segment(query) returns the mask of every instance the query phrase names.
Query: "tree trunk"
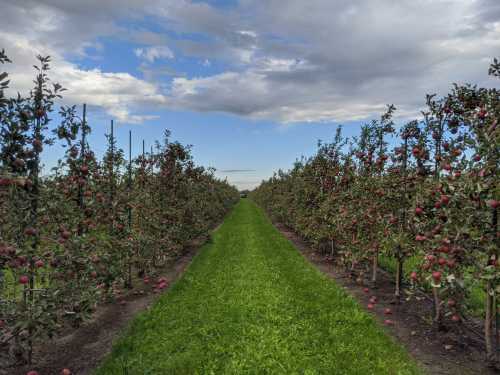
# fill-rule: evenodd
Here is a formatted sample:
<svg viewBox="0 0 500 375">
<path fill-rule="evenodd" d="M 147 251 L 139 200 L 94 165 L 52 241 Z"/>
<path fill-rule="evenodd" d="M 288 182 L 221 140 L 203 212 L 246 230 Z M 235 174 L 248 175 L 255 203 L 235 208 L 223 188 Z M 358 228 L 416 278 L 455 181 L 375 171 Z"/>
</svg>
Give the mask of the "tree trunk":
<svg viewBox="0 0 500 375">
<path fill-rule="evenodd" d="M 402 258 L 398 257 L 397 258 L 396 277 L 395 298 L 395 303 L 399 304 L 401 300 L 401 288 L 403 273 L 403 262 Z"/>
<path fill-rule="evenodd" d="M 439 292 L 439 288 L 433 286 L 432 291 L 433 289 L 434 305 L 434 311 L 435 309 L 434 317 L 434 323 L 439 331 L 442 327 L 441 305 L 440 301 Z"/>
<path fill-rule="evenodd" d="M 494 311 L 493 313 L 494 305 L 494 297 L 492 294 L 492 283 L 488 280 L 486 288 L 487 290 L 486 300 L 485 315 L 484 331 L 486 346 L 486 359 L 489 365 L 494 364 L 496 357 L 493 342 L 492 331 L 493 333 L 493 323 Z"/>
<path fill-rule="evenodd" d="M 498 317 L 496 305 L 496 298 L 494 290 L 495 288 L 495 282 L 488 279 L 486 287 L 486 300 L 485 323 L 484 330 L 486 345 L 486 358 L 489 365 L 494 366 L 497 360 L 497 356 L 496 352 L 498 347 Z M 492 209 L 491 224 L 492 229 L 495 233 L 498 227 L 498 213 L 496 208 Z M 493 254 L 498 262 L 498 250 Z"/>
<path fill-rule="evenodd" d="M 372 280 L 371 278 L 372 287 L 375 288 L 376 286 L 377 279 L 378 261 L 378 248 L 375 253 L 373 258 L 372 269 Z"/>
</svg>

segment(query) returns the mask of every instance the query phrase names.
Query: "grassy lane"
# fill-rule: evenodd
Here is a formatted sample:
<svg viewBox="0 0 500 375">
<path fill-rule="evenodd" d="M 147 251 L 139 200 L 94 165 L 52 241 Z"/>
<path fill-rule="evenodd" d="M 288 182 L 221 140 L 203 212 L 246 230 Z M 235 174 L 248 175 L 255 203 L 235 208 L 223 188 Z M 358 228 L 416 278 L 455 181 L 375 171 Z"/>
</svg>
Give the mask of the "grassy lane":
<svg viewBox="0 0 500 375">
<path fill-rule="evenodd" d="M 149 311 L 138 316 L 123 337 L 116 343 L 112 353 L 96 374 L 271 374 L 419 374 L 417 367 L 404 351 L 389 338 L 370 316 L 363 312 L 352 298 L 348 296 L 335 284 L 306 262 L 294 247 L 271 224 L 260 209 L 248 200 L 242 200 L 213 237 L 213 241 L 205 246 L 184 275 Z"/>
</svg>

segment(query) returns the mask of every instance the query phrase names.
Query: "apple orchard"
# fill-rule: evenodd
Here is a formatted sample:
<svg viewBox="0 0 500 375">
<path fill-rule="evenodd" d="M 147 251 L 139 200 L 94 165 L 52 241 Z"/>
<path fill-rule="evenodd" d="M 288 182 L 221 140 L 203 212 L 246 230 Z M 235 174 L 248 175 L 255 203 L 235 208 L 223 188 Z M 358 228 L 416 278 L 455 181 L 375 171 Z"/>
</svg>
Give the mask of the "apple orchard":
<svg viewBox="0 0 500 375">
<path fill-rule="evenodd" d="M 483 318 L 484 341 L 488 362 L 495 362 L 499 324 L 498 315 L 500 263 L 500 232 L 498 224 L 498 210 L 500 203 L 500 127 L 500 91 L 468 85 L 455 85 L 445 97 L 427 96 L 425 109 L 420 120 L 410 121 L 402 126 L 396 126 L 392 120 L 396 108 L 390 105 L 380 119 L 362 126 L 360 134 L 352 139 L 344 138 L 339 127 L 333 143 L 321 143 L 315 156 L 297 161 L 290 171 L 280 171 L 254 191 L 252 197 L 265 208 L 274 219 L 287 225 L 322 252 L 328 260 L 339 264 L 361 284 L 366 281 L 376 287 L 379 267 L 391 271 L 394 278 L 394 302 L 399 303 L 424 290 L 433 300 L 432 317 L 437 331 L 452 325 L 461 325 L 469 315 L 478 315 Z M 492 79 L 500 79 L 500 63 L 495 59 L 489 70 Z"/>
<path fill-rule="evenodd" d="M 75 107 L 63 107 L 59 110 L 60 124 L 53 125 L 50 118 L 56 100 L 60 99 L 63 88 L 48 79 L 49 57 L 40 57 L 36 69 L 35 86 L 28 97 L 5 98 L 3 91 L 8 85 L 6 72 L 0 75 L 0 364 L 31 363 L 34 345 L 55 336 L 63 327 L 79 327 L 96 309 L 100 303 L 119 300 L 124 290 L 133 288 L 135 282 L 152 283 L 157 292 L 167 287 L 166 279 L 156 276 L 168 260 L 177 256 L 192 239 L 205 235 L 218 223 L 239 198 L 237 190 L 214 177 L 213 170 L 195 166 L 189 148 L 171 140 L 167 130 L 164 141 L 133 159 L 117 146 L 112 127 L 107 137 L 108 149 L 99 161 L 86 140 L 91 128 L 86 120 L 85 105 L 82 113 Z M 66 150 L 59 163 L 49 174 L 41 174 L 41 157 L 43 152 L 58 142 Z M 11 62 L 3 51 L 0 62 L 6 64 Z"/>
<path fill-rule="evenodd" d="M 130 143 L 124 151 L 116 142 L 112 125 L 107 136 L 107 149 L 101 159 L 93 152 L 87 138 L 92 129 L 87 121 L 86 106 L 58 108 L 59 124 L 52 123 L 56 102 L 62 98 L 65 89 L 49 80 L 49 57 L 39 57 L 33 88 L 29 96 L 4 97 L 4 93 L 9 84 L 7 73 L 0 73 L 0 363 L 31 363 L 36 345 L 55 336 L 64 329 L 77 329 L 104 302 L 119 303 L 123 294 L 137 283 L 151 284 L 157 292 L 169 286 L 167 280 L 159 275 L 168 261 L 179 256 L 191 240 L 206 235 L 230 210 L 239 199 L 238 190 L 215 177 L 214 170 L 194 165 L 190 148 L 172 140 L 167 130 L 162 141 L 132 159 Z M 250 194 L 250 198 L 264 207 L 273 219 L 285 224 L 310 243 L 329 261 L 341 267 L 360 284 L 376 287 L 382 269 L 394 278 L 394 304 L 404 303 L 422 292 L 432 299 L 434 307 L 427 312 L 437 330 L 462 325 L 471 317 L 481 321 L 487 362 L 496 363 L 499 322 L 498 309 L 500 289 L 500 231 L 498 225 L 498 211 L 500 203 L 500 90 L 469 85 L 454 85 L 446 96 L 427 95 L 422 117 L 402 125 L 394 123 L 395 106 L 390 105 L 380 118 L 362 126 L 357 138 L 345 138 L 339 126 L 332 143 L 321 143 L 314 157 L 297 161 L 290 171 L 279 171 Z M 47 149 L 57 144 L 65 149 L 58 164 L 48 173 L 42 173 L 42 158 Z M 500 63 L 495 59 L 488 72 L 497 83 L 500 76 Z M 0 61 L 5 67 L 12 63 L 2 50 Z M 367 307 L 372 310 L 377 301 L 373 297 Z"/>
</svg>

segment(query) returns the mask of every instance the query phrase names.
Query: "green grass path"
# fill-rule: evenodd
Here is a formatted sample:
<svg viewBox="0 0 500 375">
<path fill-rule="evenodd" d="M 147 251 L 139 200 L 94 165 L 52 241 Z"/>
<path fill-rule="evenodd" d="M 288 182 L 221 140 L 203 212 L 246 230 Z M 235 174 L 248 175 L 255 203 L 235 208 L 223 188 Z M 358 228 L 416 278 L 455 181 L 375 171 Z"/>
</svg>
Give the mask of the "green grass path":
<svg viewBox="0 0 500 375">
<path fill-rule="evenodd" d="M 161 296 L 150 310 L 139 315 L 115 345 L 111 354 L 96 374 L 283 374 L 417 374 L 421 373 L 405 351 L 383 332 L 371 316 L 362 311 L 354 300 L 332 281 L 318 271 L 305 260 L 289 241 L 274 228 L 261 209 L 245 198 L 240 202 L 213 236 L 213 240 L 202 248 L 183 277 Z"/>
</svg>

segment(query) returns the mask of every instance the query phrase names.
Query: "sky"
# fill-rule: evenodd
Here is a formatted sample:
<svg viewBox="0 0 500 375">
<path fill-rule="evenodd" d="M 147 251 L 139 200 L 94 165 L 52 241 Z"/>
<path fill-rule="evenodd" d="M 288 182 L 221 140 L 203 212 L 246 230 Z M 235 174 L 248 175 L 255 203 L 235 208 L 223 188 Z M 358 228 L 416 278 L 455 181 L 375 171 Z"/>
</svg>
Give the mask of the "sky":
<svg viewBox="0 0 500 375">
<path fill-rule="evenodd" d="M 253 188 L 279 168 L 288 169 L 297 158 L 314 154 L 319 139 L 328 141 L 333 138 L 336 126 L 343 123 L 346 136 L 355 135 L 363 123 L 379 117 L 389 102 L 397 106 L 396 121 L 401 123 L 419 115 L 427 93 L 445 94 L 454 82 L 468 82 L 488 87 L 497 83 L 486 75 L 491 58 L 500 56 L 500 0 L 206 0 L 0 0 L 0 49 L 5 49 L 13 63 L 3 67 L 11 76 L 11 93 L 28 93 L 34 76 L 33 65 L 38 54 L 52 56 L 51 79 L 68 89 L 59 105 L 88 105 L 89 122 L 94 129 L 89 141 L 99 156 L 106 148 L 104 133 L 108 131 L 110 120 L 114 119 L 119 144 L 125 148 L 129 129 L 133 134 L 133 154 L 141 152 L 143 139 L 148 147 L 169 128 L 174 140 L 193 145 L 194 160 L 201 165 L 215 167 L 218 175 L 242 189 Z M 49 168 L 61 156 L 59 148 L 55 147 L 45 152 L 44 161 Z"/>
</svg>

